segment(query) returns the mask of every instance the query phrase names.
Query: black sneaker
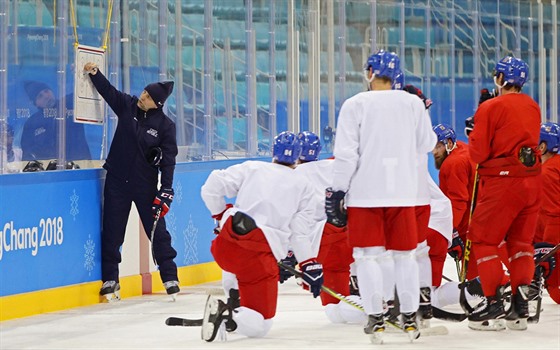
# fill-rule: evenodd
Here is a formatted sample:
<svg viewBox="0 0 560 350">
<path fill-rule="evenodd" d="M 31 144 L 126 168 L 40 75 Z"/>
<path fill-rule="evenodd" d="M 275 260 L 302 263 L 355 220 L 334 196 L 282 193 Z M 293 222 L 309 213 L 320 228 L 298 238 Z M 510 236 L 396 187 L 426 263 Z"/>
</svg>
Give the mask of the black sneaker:
<svg viewBox="0 0 560 350">
<path fill-rule="evenodd" d="M 232 318 L 232 310 L 222 300 L 216 299 L 209 295 L 206 303 L 201 332 L 202 339 L 208 342 L 214 341 L 218 333 L 223 322 L 229 323 L 234 328 L 230 331 L 237 329 L 237 325 Z M 225 332 L 221 336 L 224 341 L 225 339 Z"/>
<path fill-rule="evenodd" d="M 433 318 L 433 314 L 431 302 L 431 288 L 429 287 L 424 287 L 420 288 L 420 300 L 418 312 L 419 317 L 424 320 L 428 320 Z"/>
<path fill-rule="evenodd" d="M 383 344 L 383 334 L 385 330 L 384 319 L 383 314 L 378 314 L 376 315 L 368 315 L 368 322 L 364 329 L 364 333 L 370 336 L 370 341 L 375 344 Z"/>
</svg>

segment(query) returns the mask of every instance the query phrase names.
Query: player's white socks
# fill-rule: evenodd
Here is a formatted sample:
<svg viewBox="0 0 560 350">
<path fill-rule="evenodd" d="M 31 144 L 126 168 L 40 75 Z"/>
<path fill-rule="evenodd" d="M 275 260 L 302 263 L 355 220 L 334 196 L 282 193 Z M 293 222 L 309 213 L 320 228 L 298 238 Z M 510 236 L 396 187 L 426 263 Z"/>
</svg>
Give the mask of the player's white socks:
<svg viewBox="0 0 560 350">
<path fill-rule="evenodd" d="M 241 306 L 233 312 L 233 319 L 237 325 L 236 333 L 250 337 L 258 338 L 259 337 L 264 337 L 268 333 L 271 328 L 273 323 L 272 319 L 266 319 L 258 312 L 249 308 Z"/>
<path fill-rule="evenodd" d="M 448 305 L 458 304 L 460 295 L 459 282 L 452 281 L 444 284 L 436 288 L 432 292 L 432 306 L 442 308 Z M 468 293 L 468 291 L 466 291 L 465 295 L 468 301 L 478 300 L 479 298 Z"/>
<path fill-rule="evenodd" d="M 431 261 L 429 257 L 429 252 L 430 248 L 427 244 L 426 240 L 422 241 L 424 242 L 419 243 L 416 249 L 416 260 L 418 264 L 419 276 L 419 284 L 420 288 L 425 287 L 432 287 L 432 278 Z"/>
<path fill-rule="evenodd" d="M 385 301 L 394 299 L 395 287 L 395 275 L 393 254 L 393 250 L 388 250 L 380 256 L 377 260 L 383 274 L 383 298 Z"/>
<path fill-rule="evenodd" d="M 401 313 L 417 312 L 419 306 L 420 290 L 418 272 L 418 266 L 415 255 L 414 250 L 410 251 L 393 251 L 393 255 L 395 264 L 395 273 L 397 293 L 399 298 Z"/>
<path fill-rule="evenodd" d="M 366 248 L 353 248 L 353 256 L 356 264 L 359 289 L 366 314 L 379 314 L 383 312 L 383 307 L 382 303 L 383 295 L 383 275 L 378 260 L 385 252 L 385 248 L 381 247 L 370 247 Z"/>
</svg>

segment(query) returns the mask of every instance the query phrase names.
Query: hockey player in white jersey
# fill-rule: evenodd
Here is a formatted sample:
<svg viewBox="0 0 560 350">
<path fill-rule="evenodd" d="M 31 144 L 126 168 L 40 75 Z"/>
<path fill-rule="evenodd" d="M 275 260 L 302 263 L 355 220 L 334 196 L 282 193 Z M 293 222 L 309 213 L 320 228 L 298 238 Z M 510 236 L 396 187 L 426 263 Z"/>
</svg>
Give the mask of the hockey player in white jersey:
<svg viewBox="0 0 560 350">
<path fill-rule="evenodd" d="M 212 242 L 211 251 L 219 266 L 236 277 L 239 285 L 240 307 L 233 309 L 222 301 L 209 296 L 206 304 L 202 329 L 202 340 L 214 341 L 221 327 L 249 337 L 264 337 L 270 330 L 277 306 L 278 276 L 277 261 L 286 256 L 289 244 L 300 262 L 303 279 L 315 297 L 319 296 L 323 279 L 322 267 L 311 251 L 309 235 L 312 224 L 311 219 L 315 209 L 311 198 L 313 193 L 307 180 L 294 171 L 295 163 L 301 151 L 301 147 L 296 135 L 290 132 L 283 132 L 275 137 L 273 148 L 273 162 L 247 161 L 222 170 L 214 170 L 201 189 L 201 196 L 212 215 L 220 224 L 219 234 Z M 236 198 L 234 206 L 226 206 L 225 198 Z"/>
<path fill-rule="evenodd" d="M 430 121 L 424 105 L 420 99 L 402 90 L 392 90 L 392 82 L 400 68 L 397 54 L 380 51 L 369 57 L 366 67 L 366 71 L 371 91 L 359 93 L 345 101 L 340 111 L 337 128 L 337 138 L 334 149 L 334 164 L 332 188 L 327 190 L 325 204 L 328 222 L 348 220 L 349 240 L 357 268 L 358 283 L 365 311 L 368 315 L 368 323 L 364 329 L 374 343 L 382 343 L 382 335 L 385 328 L 383 317 L 383 281 L 381 266 L 387 260 L 394 261 L 397 291 L 399 298 L 404 328 L 413 340 L 419 335 L 416 314 L 419 304 L 418 266 L 414 254 L 418 241 L 415 211 L 418 187 L 417 154 L 431 152 L 435 143 Z"/>
<path fill-rule="evenodd" d="M 351 248 L 348 243 L 348 233 L 346 225 L 336 226 L 327 222 L 324 205 L 325 201 L 325 190 L 332 182 L 332 171 L 333 159 L 317 160 L 321 149 L 320 138 L 312 132 L 303 131 L 298 136 L 302 146 L 302 150 L 296 172 L 304 175 L 309 181 L 313 189 L 313 198 L 315 209 L 313 220 L 315 224 L 311 234 L 313 254 L 317 255 L 317 259 L 323 266 L 324 284 L 328 287 L 360 305 L 361 301 L 359 296 L 349 296 L 350 292 L 349 284 L 350 278 L 350 265 L 353 261 Z M 342 302 L 325 292 L 321 292 L 320 297 L 328 319 L 334 323 L 353 323 L 364 324 L 368 316 L 362 311 L 346 303 Z"/>
</svg>

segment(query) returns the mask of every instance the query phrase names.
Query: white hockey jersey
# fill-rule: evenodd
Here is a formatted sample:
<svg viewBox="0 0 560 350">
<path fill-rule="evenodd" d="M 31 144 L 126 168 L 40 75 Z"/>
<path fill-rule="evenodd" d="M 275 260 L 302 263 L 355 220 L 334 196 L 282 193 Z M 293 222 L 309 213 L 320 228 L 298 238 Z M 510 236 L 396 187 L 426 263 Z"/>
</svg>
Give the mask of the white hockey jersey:
<svg viewBox="0 0 560 350">
<path fill-rule="evenodd" d="M 309 235 L 313 224 L 312 219 L 315 208 L 312 198 L 314 193 L 307 180 L 291 168 L 284 165 L 259 161 L 247 161 L 221 170 L 213 170 L 201 189 L 201 197 L 213 216 L 223 211 L 226 205 L 225 197 L 231 198 L 236 197 L 234 207 L 226 211 L 222 218 L 220 227 L 229 216 L 233 215 L 238 211 L 242 211 L 252 217 L 263 232 L 274 255 L 277 260 L 285 258 L 288 251 L 288 244 L 292 248 L 299 262 L 315 257 L 311 251 Z"/>
<path fill-rule="evenodd" d="M 308 179 L 313 189 L 314 194 L 312 199 L 315 207 L 313 217 L 314 225 L 311 234 L 311 245 L 313 253 L 317 255 L 319 250 L 323 232 L 327 217 L 325 211 L 325 196 L 326 188 L 330 186 L 332 182 L 332 173 L 334 161 L 331 159 L 324 159 L 326 160 L 321 160 L 304 163 L 297 166 L 296 171 Z"/>
<path fill-rule="evenodd" d="M 445 195 L 430 176 L 427 178 L 429 187 L 431 200 L 430 201 L 430 215 L 428 227 L 436 231 L 446 238 L 449 247 L 450 243 L 451 245 L 453 228 L 453 215 L 451 202 Z"/>
<path fill-rule="evenodd" d="M 422 101 L 416 96 L 402 90 L 364 91 L 345 101 L 339 114 L 334 151 L 333 189 L 347 191 L 346 205 L 352 207 L 391 207 L 414 206 L 418 204 L 418 154 L 430 152 L 435 146 L 437 139 L 432 127 L 429 115 Z"/>
</svg>

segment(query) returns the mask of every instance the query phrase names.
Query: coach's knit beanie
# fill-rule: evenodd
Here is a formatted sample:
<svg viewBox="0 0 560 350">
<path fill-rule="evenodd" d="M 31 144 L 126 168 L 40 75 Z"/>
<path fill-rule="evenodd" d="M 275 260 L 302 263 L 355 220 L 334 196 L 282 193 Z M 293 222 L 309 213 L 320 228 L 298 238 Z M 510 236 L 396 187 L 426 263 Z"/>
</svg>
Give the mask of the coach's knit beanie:
<svg viewBox="0 0 560 350">
<path fill-rule="evenodd" d="M 27 94 L 31 101 L 35 104 L 35 101 L 40 92 L 46 89 L 50 89 L 50 87 L 46 84 L 42 82 L 36 81 L 25 81 L 24 84 L 24 88 Z"/>
<path fill-rule="evenodd" d="M 174 85 L 174 81 L 163 81 L 165 82 L 160 82 L 148 84 L 144 89 L 150 96 L 156 104 L 157 108 L 161 108 L 164 104 L 166 100 L 171 94 L 173 90 Z"/>
</svg>

